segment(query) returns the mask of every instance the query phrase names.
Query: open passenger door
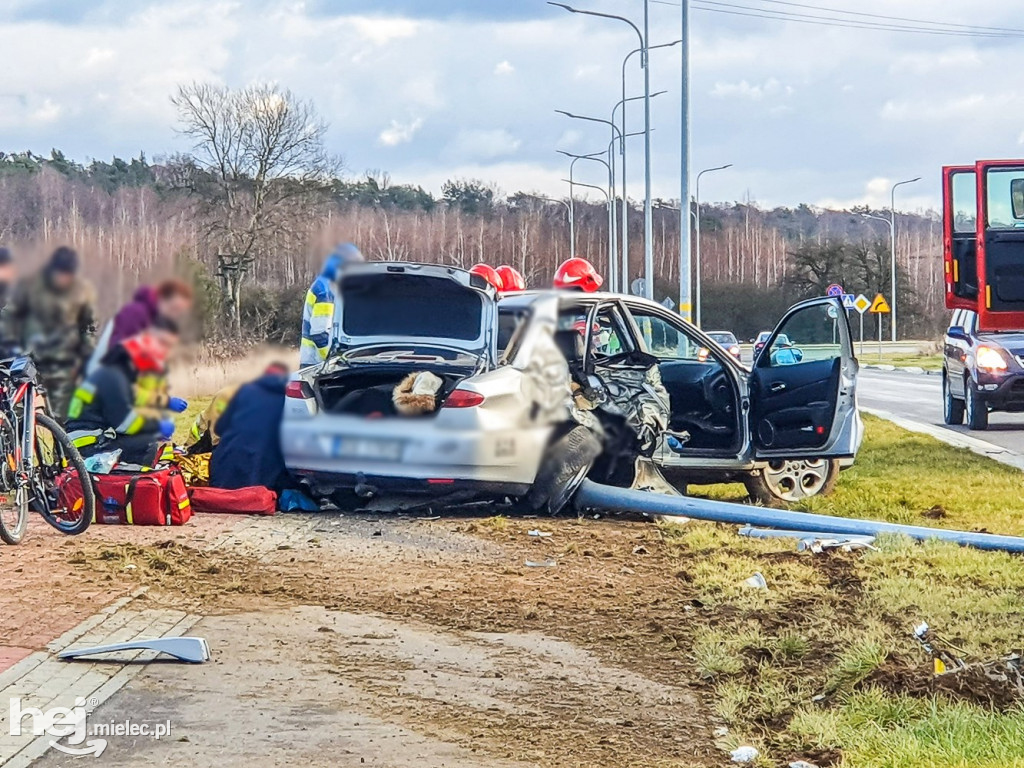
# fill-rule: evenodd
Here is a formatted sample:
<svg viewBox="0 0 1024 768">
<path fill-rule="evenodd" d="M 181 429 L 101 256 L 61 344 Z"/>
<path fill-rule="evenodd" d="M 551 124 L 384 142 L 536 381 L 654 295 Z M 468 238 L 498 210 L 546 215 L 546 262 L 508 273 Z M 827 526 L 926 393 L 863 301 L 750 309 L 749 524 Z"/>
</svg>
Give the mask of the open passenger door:
<svg viewBox="0 0 1024 768">
<path fill-rule="evenodd" d="M 750 426 L 756 458 L 791 458 L 803 456 L 818 458 L 854 457 L 862 439 L 863 428 L 856 406 L 856 384 L 858 364 L 854 356 L 847 316 L 838 298 L 819 298 L 797 304 L 789 310 L 755 359 L 750 379 Z"/>
</svg>

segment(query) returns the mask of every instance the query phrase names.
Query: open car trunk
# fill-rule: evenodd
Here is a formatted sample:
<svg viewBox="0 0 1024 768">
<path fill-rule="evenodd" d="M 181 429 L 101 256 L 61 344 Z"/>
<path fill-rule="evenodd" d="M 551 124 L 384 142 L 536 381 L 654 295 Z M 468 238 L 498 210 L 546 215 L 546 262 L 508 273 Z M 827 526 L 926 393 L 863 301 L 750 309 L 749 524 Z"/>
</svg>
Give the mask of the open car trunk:
<svg viewBox="0 0 1024 768">
<path fill-rule="evenodd" d="M 472 369 L 416 364 L 383 364 L 379 365 L 362 365 L 345 368 L 320 378 L 315 386 L 323 410 L 328 413 L 376 418 L 396 416 L 432 416 L 459 382 L 473 373 Z M 396 403 L 396 388 L 411 375 L 415 376 L 428 371 L 441 381 L 436 393 L 429 395 L 415 395 L 409 392 L 399 396 L 399 403 L 407 404 L 403 413 Z"/>
</svg>

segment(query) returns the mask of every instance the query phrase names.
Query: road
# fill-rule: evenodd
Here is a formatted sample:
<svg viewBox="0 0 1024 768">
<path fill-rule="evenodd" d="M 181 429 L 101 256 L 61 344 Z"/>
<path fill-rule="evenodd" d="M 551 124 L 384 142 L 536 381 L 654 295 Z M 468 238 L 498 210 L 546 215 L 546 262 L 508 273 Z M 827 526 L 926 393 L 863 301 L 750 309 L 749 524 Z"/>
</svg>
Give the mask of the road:
<svg viewBox="0 0 1024 768">
<path fill-rule="evenodd" d="M 992 415 L 989 429 L 984 431 L 972 431 L 963 426 L 950 427 L 944 424 L 942 418 L 941 376 L 916 374 L 897 371 L 889 372 L 867 369 L 860 371 L 858 382 L 858 400 L 862 407 L 885 411 L 916 422 L 954 432 L 991 443 L 1010 451 L 1024 454 L 1024 414 L 997 413 Z"/>
</svg>

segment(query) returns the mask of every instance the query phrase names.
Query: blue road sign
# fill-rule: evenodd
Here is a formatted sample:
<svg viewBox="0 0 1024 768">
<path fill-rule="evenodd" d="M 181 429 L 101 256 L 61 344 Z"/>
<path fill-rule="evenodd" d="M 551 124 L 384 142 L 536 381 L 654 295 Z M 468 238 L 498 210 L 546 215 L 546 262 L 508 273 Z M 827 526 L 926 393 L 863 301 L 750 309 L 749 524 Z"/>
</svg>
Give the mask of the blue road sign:
<svg viewBox="0 0 1024 768">
<path fill-rule="evenodd" d="M 826 291 L 826 295 L 830 297 L 841 297 L 844 292 L 842 286 L 838 284 L 832 284 L 828 286 Z"/>
<path fill-rule="evenodd" d="M 845 292 L 842 296 L 842 305 L 845 310 L 850 310 L 855 309 L 855 296 L 852 294 L 845 294 Z"/>
</svg>

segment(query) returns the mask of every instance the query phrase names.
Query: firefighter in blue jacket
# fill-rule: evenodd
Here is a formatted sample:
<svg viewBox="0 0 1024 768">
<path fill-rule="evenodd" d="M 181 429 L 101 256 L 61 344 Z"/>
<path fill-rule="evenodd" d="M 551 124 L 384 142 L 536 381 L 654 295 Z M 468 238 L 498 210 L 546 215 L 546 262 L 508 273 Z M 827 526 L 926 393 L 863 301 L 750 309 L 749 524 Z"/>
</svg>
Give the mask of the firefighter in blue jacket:
<svg viewBox="0 0 1024 768">
<path fill-rule="evenodd" d="M 343 243 L 328 257 L 320 274 L 313 283 L 307 293 L 303 312 L 301 345 L 300 350 L 300 365 L 303 367 L 323 362 L 329 353 L 332 340 L 337 281 L 343 268 L 349 263 L 363 261 L 364 257 L 353 243 Z"/>
</svg>

